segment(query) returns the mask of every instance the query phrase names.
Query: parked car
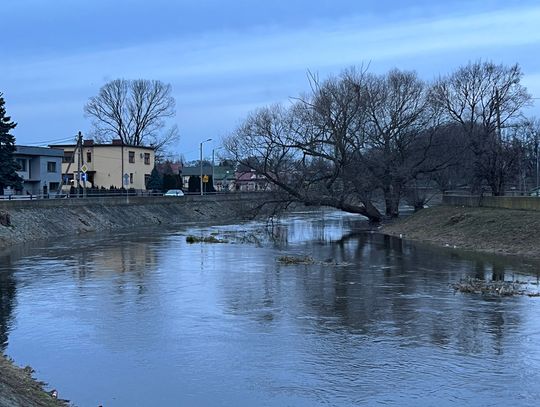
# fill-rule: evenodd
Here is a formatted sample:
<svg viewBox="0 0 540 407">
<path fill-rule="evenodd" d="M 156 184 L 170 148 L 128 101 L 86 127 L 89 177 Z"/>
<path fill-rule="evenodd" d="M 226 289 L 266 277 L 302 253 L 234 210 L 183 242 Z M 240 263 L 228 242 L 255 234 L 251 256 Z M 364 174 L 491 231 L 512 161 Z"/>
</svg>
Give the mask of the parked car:
<svg viewBox="0 0 540 407">
<path fill-rule="evenodd" d="M 184 196 L 184 192 L 182 190 L 178 189 L 170 189 L 172 190 L 168 190 L 164 195 L 165 196 L 177 197 Z"/>
<path fill-rule="evenodd" d="M 540 196 L 540 188 L 535 188 L 531 190 L 529 195 L 531 196 L 538 197 Z"/>
</svg>

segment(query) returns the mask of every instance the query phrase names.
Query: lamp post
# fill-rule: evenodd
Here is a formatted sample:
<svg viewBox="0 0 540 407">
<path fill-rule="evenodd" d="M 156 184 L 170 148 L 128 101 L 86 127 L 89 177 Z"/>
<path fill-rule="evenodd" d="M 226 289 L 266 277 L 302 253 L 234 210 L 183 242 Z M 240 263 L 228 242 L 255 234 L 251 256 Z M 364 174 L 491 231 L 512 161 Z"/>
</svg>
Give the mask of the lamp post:
<svg viewBox="0 0 540 407">
<path fill-rule="evenodd" d="M 204 194 L 203 189 L 203 144 L 206 142 L 212 141 L 212 139 L 210 138 L 206 140 L 205 140 L 200 143 L 200 194 L 201 196 Z"/>
<path fill-rule="evenodd" d="M 536 196 L 540 196 L 540 186 L 538 183 L 538 176 L 540 173 L 538 165 L 538 132 L 536 132 L 535 136 L 536 152 Z"/>
</svg>

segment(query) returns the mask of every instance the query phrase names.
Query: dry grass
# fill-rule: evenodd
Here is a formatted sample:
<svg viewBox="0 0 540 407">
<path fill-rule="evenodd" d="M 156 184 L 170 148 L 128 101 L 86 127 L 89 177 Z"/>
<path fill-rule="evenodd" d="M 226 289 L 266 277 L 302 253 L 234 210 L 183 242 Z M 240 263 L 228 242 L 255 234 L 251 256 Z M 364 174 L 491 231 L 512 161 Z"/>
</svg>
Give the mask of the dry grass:
<svg viewBox="0 0 540 407">
<path fill-rule="evenodd" d="M 61 406 L 65 407 L 69 405 L 64 401 L 54 398 L 43 390 L 43 383 L 38 382 L 32 378 L 33 371 L 29 366 L 23 369 L 14 366 L 12 362 L 6 359 L 4 356 L 0 355 L 0 406 L 5 407 L 56 407 Z"/>
<path fill-rule="evenodd" d="M 431 242 L 444 246 L 449 246 L 464 249 L 495 253 L 519 255 L 540 259 L 540 212 L 502 209 L 450 207 L 441 206 L 423 210 L 413 215 L 383 227 L 382 232 L 397 236 L 402 235 L 407 239 Z"/>
</svg>

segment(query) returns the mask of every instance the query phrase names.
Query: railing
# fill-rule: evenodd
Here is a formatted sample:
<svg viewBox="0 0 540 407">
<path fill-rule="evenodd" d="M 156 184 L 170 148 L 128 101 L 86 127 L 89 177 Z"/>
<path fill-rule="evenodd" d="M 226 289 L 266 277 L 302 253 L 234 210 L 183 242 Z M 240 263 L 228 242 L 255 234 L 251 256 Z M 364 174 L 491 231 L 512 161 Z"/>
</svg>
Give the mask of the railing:
<svg viewBox="0 0 540 407">
<path fill-rule="evenodd" d="M 31 200 L 54 199 L 76 199 L 98 197 L 117 197 L 159 197 L 164 196 L 165 193 L 142 190 L 105 190 L 103 191 L 83 191 L 79 192 L 63 193 L 35 194 L 18 195 L 14 194 L 10 195 L 0 195 L 0 200 Z M 246 191 L 231 192 L 233 191 L 216 191 L 214 192 L 205 192 L 204 195 L 226 195 L 238 193 L 246 193 Z M 185 192 L 185 196 L 200 196 L 200 192 Z M 256 191 L 247 193 L 257 193 Z"/>
<path fill-rule="evenodd" d="M 540 211 L 540 198 L 535 196 L 477 196 L 469 195 L 465 196 L 451 195 L 443 195 L 443 204 L 451 206 L 478 207 L 501 208 L 507 209 L 530 210 Z"/>
<path fill-rule="evenodd" d="M 32 195 L 23 196 L 19 195 L 0 197 L 6 199 L 0 199 L 0 209 L 5 209 L 21 207 L 38 207 L 49 208 L 61 206 L 71 206 L 76 207 L 90 205 L 105 205 L 109 206 L 122 205 L 129 205 L 180 204 L 191 205 L 200 202 L 220 201 L 257 202 L 265 202 L 272 198 L 268 192 L 251 192 L 215 193 L 202 196 L 198 193 L 188 194 L 184 196 L 172 197 L 165 196 L 161 193 L 156 194 L 149 191 L 144 191 L 148 193 L 137 195 L 133 194 L 110 194 L 102 196 L 90 195 L 77 197 L 76 194 L 72 196 L 58 196 L 52 197 Z M 14 197 L 22 197 L 22 199 L 17 199 Z"/>
</svg>

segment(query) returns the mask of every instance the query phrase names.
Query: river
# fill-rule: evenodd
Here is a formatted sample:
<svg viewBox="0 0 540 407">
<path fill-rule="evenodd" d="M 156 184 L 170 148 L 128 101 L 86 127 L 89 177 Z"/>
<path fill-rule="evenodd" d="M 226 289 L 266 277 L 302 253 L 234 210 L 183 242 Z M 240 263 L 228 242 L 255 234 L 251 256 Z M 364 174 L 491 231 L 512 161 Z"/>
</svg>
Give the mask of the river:
<svg viewBox="0 0 540 407">
<path fill-rule="evenodd" d="M 528 280 L 537 290 L 538 268 L 525 260 L 465 253 L 453 248 L 436 248 L 370 232 L 361 217 L 332 211 L 296 213 L 274 225 L 270 236 L 264 223 L 253 222 L 241 225 L 157 227 L 109 235 L 88 234 L 80 237 L 32 244 L 0 252 L 0 347 L 20 365 L 32 365 L 38 379 L 48 382 L 79 407 L 146 406 L 342 406 L 376 405 L 455 406 L 534 406 L 540 399 L 540 298 L 484 296 L 454 292 L 450 285 L 466 277 Z M 213 236 L 229 241 L 216 244 L 186 242 L 186 235 Z M 312 256 L 314 264 L 281 264 L 279 256 Z"/>
</svg>

